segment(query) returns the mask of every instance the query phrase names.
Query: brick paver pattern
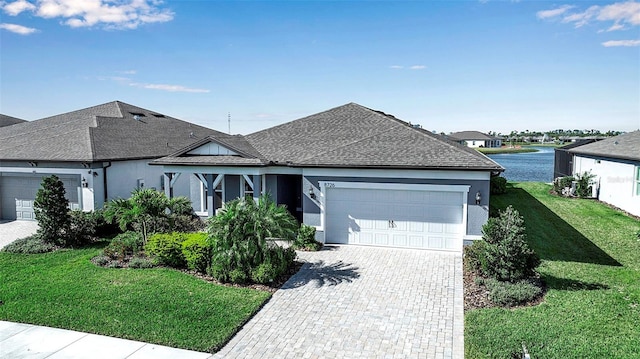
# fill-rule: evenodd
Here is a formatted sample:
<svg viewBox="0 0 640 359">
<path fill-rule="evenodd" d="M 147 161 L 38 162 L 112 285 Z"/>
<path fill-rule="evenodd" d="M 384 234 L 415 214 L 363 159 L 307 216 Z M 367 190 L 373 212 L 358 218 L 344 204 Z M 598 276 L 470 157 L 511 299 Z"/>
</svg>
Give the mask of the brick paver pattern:
<svg viewBox="0 0 640 359">
<path fill-rule="evenodd" d="M 301 271 L 290 279 L 214 358 L 464 358 L 462 261 L 461 254 L 419 250 L 344 245 L 330 247 L 318 252 L 298 252 L 299 258 L 306 262 Z"/>
</svg>

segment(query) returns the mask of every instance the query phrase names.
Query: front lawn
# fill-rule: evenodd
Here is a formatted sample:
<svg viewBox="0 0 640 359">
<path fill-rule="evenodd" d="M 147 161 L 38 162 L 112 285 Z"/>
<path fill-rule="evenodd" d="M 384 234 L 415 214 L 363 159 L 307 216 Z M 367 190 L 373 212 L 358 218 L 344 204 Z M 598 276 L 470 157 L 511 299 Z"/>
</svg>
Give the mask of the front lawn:
<svg viewBox="0 0 640 359">
<path fill-rule="evenodd" d="M 525 219 L 529 244 L 543 260 L 538 270 L 549 288 L 544 300 L 539 306 L 517 309 L 503 309 L 497 308 L 472 310 L 465 313 L 465 352 L 467 358 L 508 358 L 517 353 L 522 353 L 522 343 L 526 346 L 532 358 L 640 358 L 640 259 L 640 242 L 636 234 L 640 229 L 640 222 L 593 200 L 560 198 L 549 194 L 550 186 L 540 183 L 522 183 L 513 185 L 505 195 L 491 196 L 492 204 L 504 210 L 511 203 Z"/>
<path fill-rule="evenodd" d="M 185 349 L 211 352 L 218 349 L 270 296 L 269 292 L 215 285 L 176 270 L 160 268 L 148 269 L 112 269 L 97 267 L 89 260 L 101 252 L 100 248 L 65 250 L 52 253 L 32 255 L 13 254 L 0 252 L 0 320 L 35 324 L 68 329 L 147 342 Z"/>
</svg>

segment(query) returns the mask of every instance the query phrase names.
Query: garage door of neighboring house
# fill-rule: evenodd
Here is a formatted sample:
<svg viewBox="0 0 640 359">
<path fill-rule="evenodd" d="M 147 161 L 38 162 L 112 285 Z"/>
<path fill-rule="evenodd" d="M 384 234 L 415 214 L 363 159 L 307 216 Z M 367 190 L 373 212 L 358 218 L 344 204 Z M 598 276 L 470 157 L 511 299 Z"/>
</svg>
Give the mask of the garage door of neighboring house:
<svg viewBox="0 0 640 359">
<path fill-rule="evenodd" d="M 35 200 L 36 194 L 42 182 L 43 175 L 17 176 L 10 176 L 4 175 L 0 177 L 0 194 L 1 214 L 0 218 L 6 220 L 35 220 L 33 204 Z M 72 209 L 79 208 L 78 190 L 79 184 L 79 175 L 57 175 L 63 182 L 65 187 L 66 195 Z"/>
<path fill-rule="evenodd" d="M 386 188 L 340 188 L 330 183 L 325 189 L 325 223 L 326 229 L 325 238 L 327 243 L 336 243 L 401 247 L 458 251 L 462 250 L 463 237 L 466 225 L 464 215 L 466 194 L 469 187 L 463 186 L 463 190 L 458 190 L 452 186 L 443 186 L 442 191 L 435 186 L 426 186 L 422 188 L 418 185 L 410 185 L 411 189 L 404 189 L 397 185 L 379 185 Z"/>
</svg>

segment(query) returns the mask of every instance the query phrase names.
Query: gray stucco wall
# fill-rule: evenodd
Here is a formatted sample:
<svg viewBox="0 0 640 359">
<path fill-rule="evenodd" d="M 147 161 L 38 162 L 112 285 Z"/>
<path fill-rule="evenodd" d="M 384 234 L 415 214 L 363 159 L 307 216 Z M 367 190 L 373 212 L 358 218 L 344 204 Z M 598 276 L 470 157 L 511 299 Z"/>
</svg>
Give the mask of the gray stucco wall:
<svg viewBox="0 0 640 359">
<path fill-rule="evenodd" d="M 303 181 L 304 196 L 303 201 L 303 220 L 306 225 L 319 226 L 321 223 L 319 202 L 311 199 L 306 193 L 311 184 L 319 195 L 319 181 L 352 182 L 394 183 L 411 184 L 453 185 L 470 185 L 467 201 L 468 207 L 467 230 L 467 235 L 481 235 L 481 231 L 482 225 L 488 220 L 489 200 L 489 180 L 459 180 L 437 179 L 417 179 L 395 178 L 355 177 L 304 176 Z M 482 197 L 480 205 L 476 205 L 475 201 L 475 197 L 478 190 Z"/>
</svg>

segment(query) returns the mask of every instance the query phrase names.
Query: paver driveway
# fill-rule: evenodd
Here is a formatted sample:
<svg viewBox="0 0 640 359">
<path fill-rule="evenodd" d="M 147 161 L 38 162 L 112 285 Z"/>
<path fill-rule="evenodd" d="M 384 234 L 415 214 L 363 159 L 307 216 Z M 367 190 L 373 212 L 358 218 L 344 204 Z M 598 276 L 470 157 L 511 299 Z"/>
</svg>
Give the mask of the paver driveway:
<svg viewBox="0 0 640 359">
<path fill-rule="evenodd" d="M 214 357 L 219 358 L 462 358 L 464 354 L 462 260 L 460 254 L 429 251 L 344 245 L 329 247 L 319 252 L 299 252 L 299 256 L 308 263 L 278 291 L 258 314 Z"/>
</svg>

